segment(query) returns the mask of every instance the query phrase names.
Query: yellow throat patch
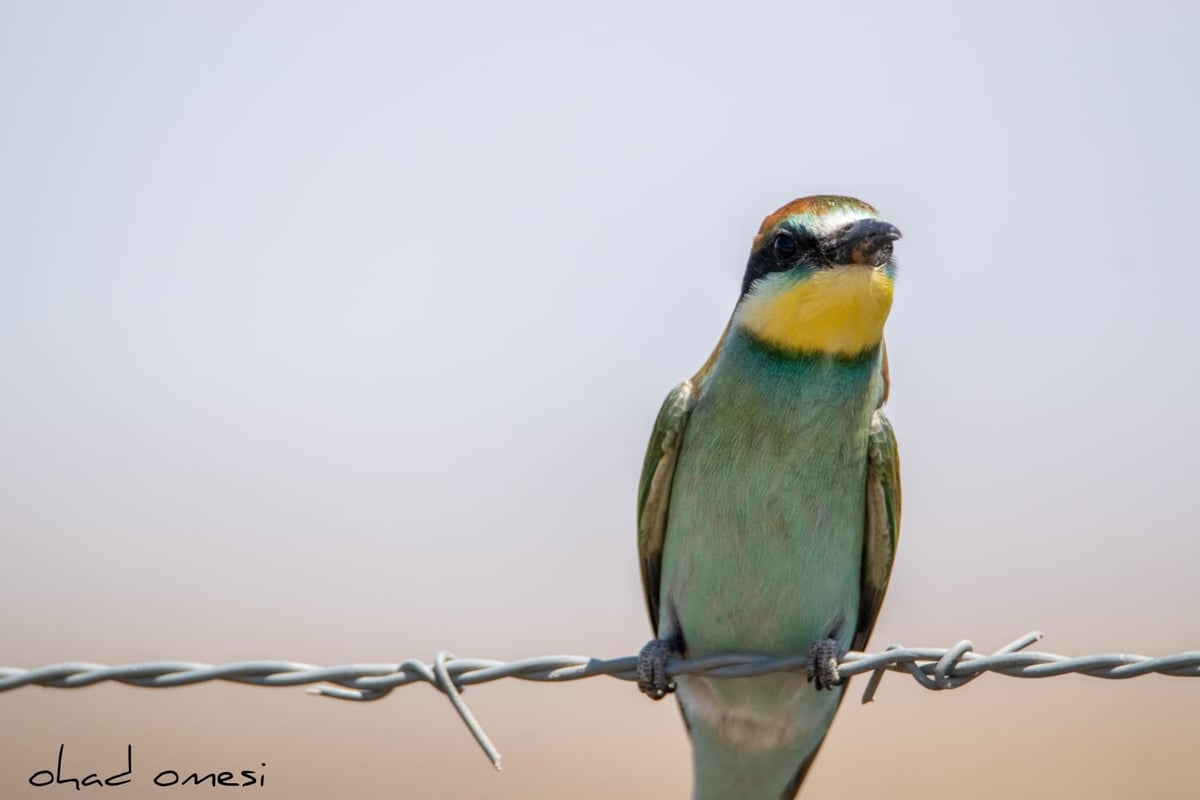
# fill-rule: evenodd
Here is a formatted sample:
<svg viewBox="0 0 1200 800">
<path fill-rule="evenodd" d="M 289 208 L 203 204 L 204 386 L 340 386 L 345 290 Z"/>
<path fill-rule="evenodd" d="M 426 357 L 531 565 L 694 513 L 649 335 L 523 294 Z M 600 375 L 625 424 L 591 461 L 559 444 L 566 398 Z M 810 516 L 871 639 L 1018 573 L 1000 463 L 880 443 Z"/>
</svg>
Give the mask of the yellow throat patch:
<svg viewBox="0 0 1200 800">
<path fill-rule="evenodd" d="M 866 265 L 851 264 L 812 272 L 797 281 L 784 275 L 767 277 L 745 297 L 735 315 L 735 322 L 766 343 L 788 352 L 852 356 L 874 347 L 882 340 L 883 328 L 893 303 L 894 279 L 883 270 Z"/>
</svg>

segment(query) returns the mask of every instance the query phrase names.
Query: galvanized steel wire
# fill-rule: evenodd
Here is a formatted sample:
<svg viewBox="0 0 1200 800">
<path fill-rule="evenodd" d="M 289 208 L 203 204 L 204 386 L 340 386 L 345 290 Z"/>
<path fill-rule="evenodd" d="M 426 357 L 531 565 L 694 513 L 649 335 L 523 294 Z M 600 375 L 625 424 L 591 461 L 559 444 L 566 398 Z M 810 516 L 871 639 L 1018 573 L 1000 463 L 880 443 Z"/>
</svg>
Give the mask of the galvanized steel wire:
<svg viewBox="0 0 1200 800">
<path fill-rule="evenodd" d="M 234 662 L 222 665 L 171 661 L 149 662 L 113 666 L 82 662 L 58 663 L 32 669 L 0 668 L 0 693 L 28 686 L 80 688 L 110 681 L 147 688 L 176 687 L 217 680 L 253 685 L 279 687 L 319 684 L 308 692 L 344 700 L 367 701 L 380 699 L 399 686 L 427 682 L 444 693 L 498 770 L 501 758 L 460 695 L 463 688 L 505 678 L 546 682 L 564 682 L 604 675 L 626 681 L 636 681 L 637 656 L 603 659 L 567 655 L 535 657 L 511 662 L 458 657 L 442 651 L 429 663 L 414 659 L 398 663 L 358 664 L 324 667 L 288 661 L 267 660 Z M 1072 674 L 1108 679 L 1127 679 L 1150 674 L 1200 678 L 1200 650 L 1159 657 L 1117 653 L 1073 657 L 1023 650 L 1043 637 L 1036 630 L 989 654 L 975 652 L 968 639 L 948 648 L 909 648 L 896 644 L 877 654 L 849 652 L 838 663 L 841 678 L 870 673 L 862 701 L 872 701 L 885 671 L 906 673 L 928 690 L 956 689 L 989 672 L 1020 678 L 1041 678 Z M 778 672 L 808 672 L 810 656 L 776 657 L 731 654 L 691 659 L 668 659 L 668 676 L 748 677 Z"/>
</svg>

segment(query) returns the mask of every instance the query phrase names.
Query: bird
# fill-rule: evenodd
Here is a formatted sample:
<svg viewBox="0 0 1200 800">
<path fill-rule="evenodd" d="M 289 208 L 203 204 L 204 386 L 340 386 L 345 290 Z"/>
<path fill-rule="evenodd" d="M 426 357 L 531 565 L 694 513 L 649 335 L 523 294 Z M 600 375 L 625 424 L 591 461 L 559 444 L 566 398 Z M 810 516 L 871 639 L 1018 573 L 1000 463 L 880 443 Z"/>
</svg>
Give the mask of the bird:
<svg viewBox="0 0 1200 800">
<path fill-rule="evenodd" d="M 638 549 L 645 598 L 655 636 L 638 654 L 638 686 L 655 700 L 675 690 L 692 746 L 693 800 L 784 800 L 795 797 L 826 735 L 846 688 L 837 671 L 838 659 L 851 649 L 862 650 L 871 634 L 891 575 L 899 533 L 901 489 L 896 438 L 882 408 L 891 382 L 883 333 L 892 305 L 896 274 L 893 246 L 902 234 L 871 205 L 849 196 L 817 195 L 794 200 L 766 217 L 754 239 L 734 311 L 716 347 L 696 374 L 670 391 L 657 416 L 646 453 L 638 494 Z M 725 652 L 809 657 L 809 670 L 739 678 L 682 675 L 668 679 L 666 659 L 703 657 Z"/>
</svg>

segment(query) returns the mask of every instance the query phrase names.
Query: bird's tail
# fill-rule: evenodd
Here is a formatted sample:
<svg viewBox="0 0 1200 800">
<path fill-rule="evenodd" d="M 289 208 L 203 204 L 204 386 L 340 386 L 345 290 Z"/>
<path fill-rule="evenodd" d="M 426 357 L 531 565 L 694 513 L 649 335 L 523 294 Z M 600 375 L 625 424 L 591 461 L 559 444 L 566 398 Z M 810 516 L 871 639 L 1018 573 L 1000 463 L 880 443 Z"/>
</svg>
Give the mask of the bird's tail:
<svg viewBox="0 0 1200 800">
<path fill-rule="evenodd" d="M 732 744 L 699 724 L 691 728 L 693 768 L 693 800 L 792 800 L 796 795 L 820 747 L 823 737 L 776 748 L 749 748 Z"/>
</svg>

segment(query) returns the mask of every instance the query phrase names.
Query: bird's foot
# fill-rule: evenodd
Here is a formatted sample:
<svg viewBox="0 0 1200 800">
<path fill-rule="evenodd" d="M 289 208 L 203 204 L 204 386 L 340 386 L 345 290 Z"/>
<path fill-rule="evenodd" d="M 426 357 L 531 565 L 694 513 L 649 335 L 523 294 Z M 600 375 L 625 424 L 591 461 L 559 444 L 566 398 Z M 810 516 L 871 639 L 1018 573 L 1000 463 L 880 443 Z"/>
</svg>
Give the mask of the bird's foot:
<svg viewBox="0 0 1200 800">
<path fill-rule="evenodd" d="M 669 643 L 661 639 L 652 639 L 638 653 L 638 661 L 636 670 L 638 687 L 645 694 L 653 700 L 661 700 L 665 695 L 675 691 L 677 685 L 667 676 L 666 665 L 667 659 L 673 654 Z"/>
<path fill-rule="evenodd" d="M 842 682 L 838 668 L 839 656 L 839 644 L 836 639 L 830 638 L 814 642 L 809 653 L 808 681 L 815 683 L 816 690 L 831 689 Z"/>
</svg>

